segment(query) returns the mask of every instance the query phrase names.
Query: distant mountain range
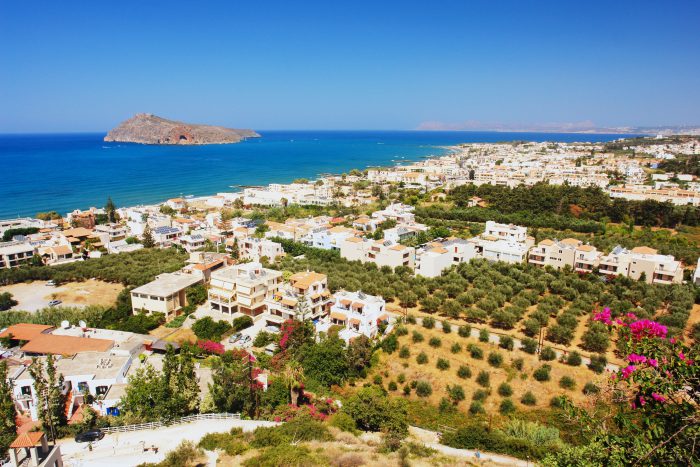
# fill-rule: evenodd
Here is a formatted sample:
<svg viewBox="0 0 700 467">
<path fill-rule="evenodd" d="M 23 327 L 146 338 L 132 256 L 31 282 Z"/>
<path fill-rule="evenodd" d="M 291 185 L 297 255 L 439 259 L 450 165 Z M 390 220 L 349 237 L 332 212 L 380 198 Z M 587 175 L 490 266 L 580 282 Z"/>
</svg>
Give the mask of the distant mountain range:
<svg viewBox="0 0 700 467">
<path fill-rule="evenodd" d="M 113 142 L 127 142 L 160 145 L 195 145 L 236 143 L 248 138 L 261 136 L 253 130 L 245 129 L 235 129 L 216 126 L 188 123 L 170 120 L 150 114 L 142 113 L 122 122 L 104 137 L 104 141 Z"/>
<path fill-rule="evenodd" d="M 700 126 L 689 125 L 679 126 L 650 126 L 646 127 L 640 126 L 600 127 L 589 121 L 569 123 L 555 123 L 526 125 L 493 123 L 471 120 L 462 122 L 450 123 L 431 121 L 421 123 L 416 129 L 426 131 L 485 131 L 508 132 L 532 132 L 555 133 L 617 134 L 680 135 L 700 135 Z"/>
</svg>

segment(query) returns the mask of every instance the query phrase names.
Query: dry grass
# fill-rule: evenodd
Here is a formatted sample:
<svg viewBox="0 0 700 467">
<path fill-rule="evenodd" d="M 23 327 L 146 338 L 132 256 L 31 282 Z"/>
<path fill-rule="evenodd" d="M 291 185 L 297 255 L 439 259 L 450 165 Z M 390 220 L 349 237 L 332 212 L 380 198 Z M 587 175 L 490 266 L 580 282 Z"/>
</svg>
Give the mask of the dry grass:
<svg viewBox="0 0 700 467">
<path fill-rule="evenodd" d="M 430 330 L 414 325 L 408 325 L 409 334 L 398 339 L 401 346 L 407 344 L 412 355 L 407 359 L 398 358 L 398 351 L 391 355 L 382 354 L 377 369 L 366 379 L 371 382 L 376 374 L 382 374 L 385 387 L 401 373 L 405 375 L 407 383 L 413 380 L 425 380 L 432 384 L 433 394 L 427 398 L 419 398 L 413 390 L 409 398 L 415 400 L 426 400 L 436 406 L 442 397 L 446 397 L 446 385 L 462 385 L 466 394 L 466 400 L 459 404 L 458 408 L 464 412 L 468 409 L 475 391 L 483 388 L 476 383 L 476 377 L 480 371 L 485 370 L 490 374 L 491 395 L 486 399 L 484 406 L 487 411 L 497 411 L 502 398 L 497 393 L 498 386 L 505 381 L 513 388 L 512 399 L 520 409 L 529 411 L 530 407 L 522 405 L 519 401 L 524 393 L 531 391 L 537 399 L 537 407 L 546 407 L 554 396 L 565 394 L 574 401 L 581 402 L 586 399 L 581 390 L 586 382 L 604 380 L 606 375 L 597 375 L 583 366 L 575 368 L 555 361 L 541 363 L 536 356 L 520 351 L 506 351 L 493 344 L 483 343 L 474 338 L 463 338 L 458 335 L 455 328 L 449 335 L 435 329 Z M 538 382 L 532 376 L 532 372 L 544 363 L 552 366 L 550 382 Z M 494 368 L 487 363 L 488 353 L 498 351 L 503 357 L 502 368 Z M 477 345 L 483 350 L 484 360 L 477 360 L 471 357 L 465 346 L 470 343 Z M 566 375 L 575 379 L 576 386 L 575 390 L 565 390 L 559 387 L 560 378 Z M 457 371 L 460 365 L 467 365 L 472 371 L 472 378 L 462 379 L 457 376 Z M 517 358 L 523 358 L 524 362 L 523 372 L 519 372 L 510 366 L 511 361 Z M 450 368 L 444 371 L 437 369 L 436 364 L 438 357 L 450 361 Z M 417 364 L 416 357 L 422 351 L 429 356 L 429 363 L 422 365 Z M 425 338 L 423 342 L 413 344 L 411 336 L 414 330 L 420 332 Z M 442 344 L 439 348 L 432 348 L 428 343 L 431 337 L 441 338 Z M 462 352 L 455 354 L 451 353 L 450 348 L 454 342 L 462 345 Z M 403 397 L 401 384 L 395 394 Z M 388 372 L 388 377 L 383 375 Z"/>
<path fill-rule="evenodd" d="M 164 326 L 161 326 L 149 332 L 149 334 L 157 338 L 170 342 L 176 342 L 181 344 L 184 342 L 196 343 L 197 338 L 192 330 L 188 328 L 168 328 Z"/>
<path fill-rule="evenodd" d="M 55 294 L 57 299 L 62 300 L 65 304 L 86 305 L 102 305 L 109 306 L 114 304 L 120 291 L 124 288 L 121 284 L 105 282 L 93 279 L 82 282 L 74 282 L 63 284 Z M 49 294 L 46 298 L 54 294 Z"/>
</svg>

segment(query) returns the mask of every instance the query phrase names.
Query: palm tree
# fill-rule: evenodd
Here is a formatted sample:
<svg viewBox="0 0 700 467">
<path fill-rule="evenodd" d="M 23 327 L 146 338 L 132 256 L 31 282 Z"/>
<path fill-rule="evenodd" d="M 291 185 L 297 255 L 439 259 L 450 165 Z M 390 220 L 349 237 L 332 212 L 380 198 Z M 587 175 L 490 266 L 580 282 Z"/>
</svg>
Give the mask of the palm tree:
<svg viewBox="0 0 700 467">
<path fill-rule="evenodd" d="M 303 368 L 299 362 L 291 361 L 285 368 L 283 374 L 286 386 L 287 386 L 290 392 L 291 403 L 296 406 L 300 393 L 301 385 L 304 380 L 304 373 Z"/>
</svg>

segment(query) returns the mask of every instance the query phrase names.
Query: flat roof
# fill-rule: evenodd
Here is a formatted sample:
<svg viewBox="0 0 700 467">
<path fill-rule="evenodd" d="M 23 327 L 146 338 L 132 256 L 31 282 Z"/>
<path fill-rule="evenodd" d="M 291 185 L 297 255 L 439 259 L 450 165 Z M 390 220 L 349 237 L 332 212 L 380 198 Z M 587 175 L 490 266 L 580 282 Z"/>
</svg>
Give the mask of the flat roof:
<svg viewBox="0 0 700 467">
<path fill-rule="evenodd" d="M 113 355 L 107 352 L 83 352 L 73 356 L 72 358 L 62 358 L 57 360 L 56 365 L 57 370 L 65 376 L 84 375 L 93 375 L 94 379 L 107 379 L 117 376 L 120 371 L 130 359 L 130 356 L 123 356 Z"/>
<path fill-rule="evenodd" d="M 46 334 L 40 334 L 31 340 L 21 348 L 22 352 L 44 354 L 69 355 L 74 355 L 81 352 L 97 351 L 104 352 L 111 349 L 115 342 L 111 340 Z"/>
<path fill-rule="evenodd" d="M 137 293 L 152 295 L 162 297 L 169 296 L 195 284 L 201 281 L 201 277 L 188 274 L 165 273 L 160 275 L 153 281 L 142 286 L 136 288 L 131 291 L 132 294 Z"/>
</svg>

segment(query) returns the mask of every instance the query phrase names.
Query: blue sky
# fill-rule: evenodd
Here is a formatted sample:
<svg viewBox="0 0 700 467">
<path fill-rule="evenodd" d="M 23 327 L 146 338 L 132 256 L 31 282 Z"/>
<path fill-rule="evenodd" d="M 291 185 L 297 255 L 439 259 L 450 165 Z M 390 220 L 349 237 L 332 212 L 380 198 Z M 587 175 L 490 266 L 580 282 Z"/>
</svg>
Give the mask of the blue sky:
<svg viewBox="0 0 700 467">
<path fill-rule="evenodd" d="M 0 3 L 0 132 L 105 131 L 136 112 L 147 112 L 186 121 L 263 129 L 411 129 L 422 127 L 526 126 L 585 122 L 601 126 L 678 124 L 700 124 L 700 27 L 700 1 L 617 1 L 613 2 L 535 1 L 338 2 L 130 1 L 51 1 L 5 1 Z"/>
</svg>

